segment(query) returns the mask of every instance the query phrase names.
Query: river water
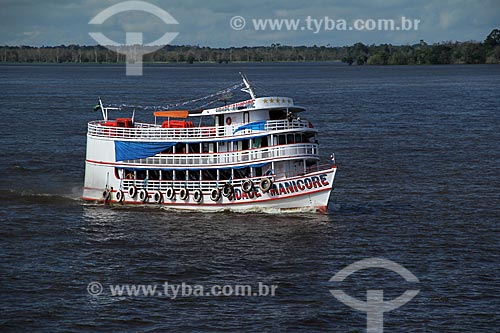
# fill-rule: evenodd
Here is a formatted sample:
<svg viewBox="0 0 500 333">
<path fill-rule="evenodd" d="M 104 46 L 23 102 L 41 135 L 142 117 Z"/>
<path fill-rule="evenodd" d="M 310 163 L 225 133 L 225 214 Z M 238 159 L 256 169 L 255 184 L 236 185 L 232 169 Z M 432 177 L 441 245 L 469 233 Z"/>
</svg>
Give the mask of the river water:
<svg viewBox="0 0 500 333">
<path fill-rule="evenodd" d="M 387 302 L 409 289 L 421 290 L 416 297 L 398 309 L 384 313 L 385 332 L 498 332 L 500 298 L 499 261 L 500 171 L 500 65 L 353 67 L 330 63 L 292 64 L 166 65 L 146 66 L 143 77 L 127 77 L 122 65 L 0 65 L 0 110 L 2 118 L 0 171 L 3 176 L 0 185 L 0 326 L 2 331 L 79 332 L 83 331 L 212 332 L 357 332 L 366 330 L 366 313 L 348 307 L 332 296 L 329 289 L 340 289 L 364 302 L 368 288 L 383 290 Z M 87 122 L 101 117 L 92 110 L 99 95 L 107 103 L 158 105 L 200 97 L 239 82 L 239 70 L 249 75 L 259 96 L 289 96 L 309 110 L 301 116 L 312 121 L 319 130 L 320 153 L 325 162 L 334 151 L 339 166 L 328 214 L 189 213 L 150 208 L 107 207 L 80 201 L 83 183 Z M 339 284 L 328 280 L 346 266 L 366 258 L 383 258 L 401 264 L 420 280 L 410 283 L 394 272 L 373 267 L 355 273 Z M 189 295 L 189 287 L 201 286 L 207 290 L 220 286 L 250 285 L 255 288 L 276 285 L 275 296 Z M 154 296 L 112 295 L 111 287 L 125 285 L 158 285 Z M 165 295 L 164 283 L 185 288 L 185 295 Z M 152 120 L 151 111 L 136 110 L 137 120 Z M 235 92 L 234 99 L 247 97 Z"/>
</svg>

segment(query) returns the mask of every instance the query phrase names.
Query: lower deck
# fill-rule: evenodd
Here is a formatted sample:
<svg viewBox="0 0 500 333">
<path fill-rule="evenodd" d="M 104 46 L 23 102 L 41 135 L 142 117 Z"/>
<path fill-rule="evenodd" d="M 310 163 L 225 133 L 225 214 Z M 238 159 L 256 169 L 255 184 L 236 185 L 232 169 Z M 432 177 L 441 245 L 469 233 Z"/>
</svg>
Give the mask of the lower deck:
<svg viewBox="0 0 500 333">
<path fill-rule="evenodd" d="M 266 176 L 224 181 L 137 180 L 117 179 L 111 179 L 105 187 L 85 187 L 83 199 L 98 202 L 122 204 L 154 204 L 178 209 L 237 210 L 245 210 L 258 208 L 289 209 L 308 209 L 326 211 L 337 167 L 325 167 L 327 168 L 299 176 L 277 179 L 271 176 Z"/>
</svg>

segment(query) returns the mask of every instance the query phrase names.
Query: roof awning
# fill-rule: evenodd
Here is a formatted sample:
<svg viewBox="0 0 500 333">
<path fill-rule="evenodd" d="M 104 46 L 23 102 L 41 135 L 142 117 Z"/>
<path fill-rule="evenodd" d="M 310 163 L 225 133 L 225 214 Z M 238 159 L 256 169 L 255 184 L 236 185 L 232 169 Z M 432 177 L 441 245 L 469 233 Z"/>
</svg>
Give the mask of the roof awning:
<svg viewBox="0 0 500 333">
<path fill-rule="evenodd" d="M 154 116 L 157 117 L 162 117 L 181 118 L 188 118 L 189 114 L 189 111 L 187 110 L 172 110 L 170 111 L 158 111 L 154 112 Z"/>
</svg>

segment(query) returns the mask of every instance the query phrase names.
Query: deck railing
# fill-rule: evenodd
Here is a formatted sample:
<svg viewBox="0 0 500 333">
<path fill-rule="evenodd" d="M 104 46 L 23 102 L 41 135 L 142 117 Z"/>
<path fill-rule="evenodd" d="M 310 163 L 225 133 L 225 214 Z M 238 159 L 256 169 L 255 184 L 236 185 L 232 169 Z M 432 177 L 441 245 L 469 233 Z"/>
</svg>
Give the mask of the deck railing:
<svg viewBox="0 0 500 333">
<path fill-rule="evenodd" d="M 244 164 L 257 164 L 267 160 L 291 158 L 301 156 L 312 158 L 318 158 L 318 145 L 310 143 L 283 145 L 240 151 L 217 153 L 187 154 L 160 154 L 153 157 L 126 161 L 126 163 L 130 163 L 144 165 L 169 166 L 186 166 L 193 168 L 212 166 L 215 167 L 227 164 L 233 165 Z"/>
<path fill-rule="evenodd" d="M 136 141 L 152 141 L 175 140 L 221 138 L 239 136 L 259 132 L 259 130 L 246 129 L 235 132 L 242 124 L 234 124 L 230 126 L 208 127 L 176 128 L 163 128 L 159 125 L 143 123 L 135 123 L 133 128 L 104 126 L 105 121 L 93 121 L 88 123 L 88 135 L 92 137 L 118 139 L 130 139 Z M 310 124 L 307 120 L 271 120 L 266 122 L 265 131 L 274 131 L 309 128 Z"/>
<path fill-rule="evenodd" d="M 186 188 L 191 191 L 198 189 L 200 189 L 205 192 L 205 191 L 209 191 L 215 188 L 220 188 L 228 183 L 234 186 L 241 186 L 242 180 L 233 181 L 221 180 L 217 181 L 213 180 L 209 181 L 177 180 L 129 180 L 123 179 L 121 183 L 121 189 L 127 190 L 131 186 L 136 186 L 139 188 L 143 188 L 149 191 L 156 191 L 154 190 L 166 191 L 169 187 L 173 187 L 177 191 L 183 188 Z M 260 180 L 264 177 L 256 177 L 251 179 L 254 185 L 258 187 Z"/>
</svg>

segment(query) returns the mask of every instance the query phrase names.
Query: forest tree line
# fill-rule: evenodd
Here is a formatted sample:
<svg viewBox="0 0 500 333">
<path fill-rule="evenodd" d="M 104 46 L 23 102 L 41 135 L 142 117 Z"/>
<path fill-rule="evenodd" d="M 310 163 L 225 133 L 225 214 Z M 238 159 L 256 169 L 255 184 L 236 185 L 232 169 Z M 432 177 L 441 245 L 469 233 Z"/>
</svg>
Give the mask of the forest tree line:
<svg viewBox="0 0 500 333">
<path fill-rule="evenodd" d="M 351 46 L 334 47 L 329 45 L 325 46 L 287 46 L 276 43 L 269 46 L 245 47 L 217 48 L 194 46 L 182 46 L 168 45 L 156 51 L 143 56 L 143 61 L 147 63 L 183 63 L 206 62 L 224 63 L 233 62 L 282 62 L 341 61 L 348 64 L 365 65 L 450 64 L 471 64 L 500 63 L 500 29 L 494 29 L 483 42 L 470 41 L 466 42 L 445 42 L 428 45 L 423 39 L 418 44 L 397 46 L 389 44 L 373 45 L 366 45 L 362 43 L 357 43 Z M 125 63 L 125 55 L 108 49 L 102 46 L 61 45 L 36 47 L 28 46 L 0 46 L 0 62 L 8 63 Z"/>
</svg>

